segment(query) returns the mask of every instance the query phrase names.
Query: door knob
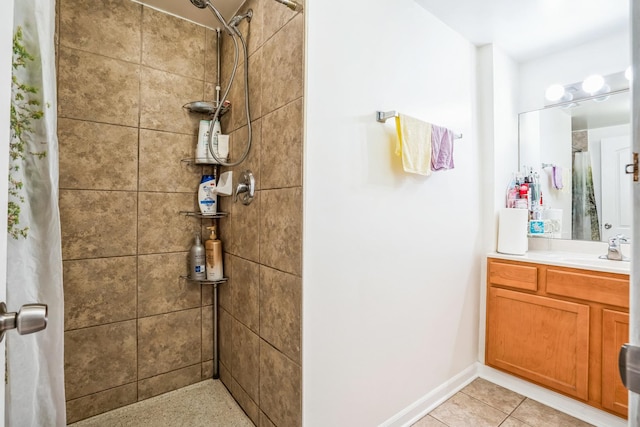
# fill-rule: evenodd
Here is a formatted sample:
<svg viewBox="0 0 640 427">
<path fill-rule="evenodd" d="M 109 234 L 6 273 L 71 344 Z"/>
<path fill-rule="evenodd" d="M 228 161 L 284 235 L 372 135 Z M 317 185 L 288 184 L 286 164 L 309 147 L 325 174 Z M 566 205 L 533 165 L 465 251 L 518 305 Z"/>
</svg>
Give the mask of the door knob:
<svg viewBox="0 0 640 427">
<path fill-rule="evenodd" d="M 606 228 L 604 229 L 608 229 L 607 230 L 612 228 L 612 224 L 608 223 L 605 223 L 604 227 Z"/>
<path fill-rule="evenodd" d="M 7 308 L 5 302 L 0 302 L 0 342 L 4 337 L 5 332 L 11 329 L 16 329 L 20 335 L 30 334 L 45 329 L 47 325 L 47 320 L 48 308 L 46 304 L 26 304 L 22 306 L 18 313 L 12 312 L 7 312 Z"/>
</svg>

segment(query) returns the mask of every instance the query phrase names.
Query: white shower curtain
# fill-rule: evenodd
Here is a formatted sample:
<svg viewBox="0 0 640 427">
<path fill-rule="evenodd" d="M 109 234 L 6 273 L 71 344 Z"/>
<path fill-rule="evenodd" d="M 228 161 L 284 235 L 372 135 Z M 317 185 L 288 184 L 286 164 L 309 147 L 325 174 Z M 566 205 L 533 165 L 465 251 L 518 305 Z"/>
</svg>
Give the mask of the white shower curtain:
<svg viewBox="0 0 640 427">
<path fill-rule="evenodd" d="M 23 43 L 35 60 L 27 62 L 27 66 L 14 71 L 21 81 L 38 89 L 36 96 L 45 115 L 39 120 L 32 121 L 33 131 L 26 152 L 47 152 L 43 158 L 29 154 L 19 162 L 19 178 L 23 181 L 20 228 L 28 227 L 27 237 L 8 237 L 7 304 L 10 311 L 17 311 L 22 304 L 40 302 L 48 305 L 48 324 L 46 330 L 20 337 L 15 330 L 7 334 L 7 382 L 6 411 L 7 425 L 13 427 L 66 426 L 64 382 L 62 259 L 58 198 L 58 159 L 55 57 L 54 42 L 55 18 L 55 0 L 15 0 L 15 28 L 22 27 Z"/>
</svg>

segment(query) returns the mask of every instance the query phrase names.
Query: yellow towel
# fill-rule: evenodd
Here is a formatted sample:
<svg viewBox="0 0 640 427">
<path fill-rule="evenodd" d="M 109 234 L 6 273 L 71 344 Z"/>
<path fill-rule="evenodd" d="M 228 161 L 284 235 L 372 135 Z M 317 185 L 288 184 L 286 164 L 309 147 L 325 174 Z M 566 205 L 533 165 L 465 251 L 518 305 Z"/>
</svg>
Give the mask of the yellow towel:
<svg viewBox="0 0 640 427">
<path fill-rule="evenodd" d="M 432 133 L 432 128 L 431 124 L 406 115 L 399 114 L 396 118 L 396 128 L 398 136 L 396 147 L 396 155 L 402 155 L 403 167 L 405 172 L 414 173 L 426 176 L 431 175 L 431 165 L 432 145 L 431 141 Z"/>
</svg>

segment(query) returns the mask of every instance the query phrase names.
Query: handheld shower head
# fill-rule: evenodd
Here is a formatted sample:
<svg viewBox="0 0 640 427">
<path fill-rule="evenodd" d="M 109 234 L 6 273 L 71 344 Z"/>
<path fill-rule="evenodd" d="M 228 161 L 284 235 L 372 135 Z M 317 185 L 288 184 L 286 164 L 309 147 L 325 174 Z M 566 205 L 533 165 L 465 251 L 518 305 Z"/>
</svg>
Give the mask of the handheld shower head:
<svg viewBox="0 0 640 427">
<path fill-rule="evenodd" d="M 203 9 L 207 7 L 207 0 L 190 0 L 193 5 L 201 9 Z"/>
<path fill-rule="evenodd" d="M 296 12 L 302 12 L 303 8 L 302 4 L 292 0 L 275 0 L 278 2 L 283 4 L 289 8 L 290 9 Z"/>
</svg>

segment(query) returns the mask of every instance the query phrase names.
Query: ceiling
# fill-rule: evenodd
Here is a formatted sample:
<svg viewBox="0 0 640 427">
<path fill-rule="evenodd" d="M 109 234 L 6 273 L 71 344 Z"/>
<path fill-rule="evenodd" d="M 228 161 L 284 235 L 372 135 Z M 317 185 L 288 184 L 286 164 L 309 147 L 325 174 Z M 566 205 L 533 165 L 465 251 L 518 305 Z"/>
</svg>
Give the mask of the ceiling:
<svg viewBox="0 0 640 427">
<path fill-rule="evenodd" d="M 216 28 L 221 26 L 211 11 L 195 7 L 190 0 L 131 0 L 133 1 L 186 19 L 211 28 Z M 244 0 L 212 0 L 212 4 L 216 7 L 223 16 L 227 22 L 232 18 L 244 2 Z"/>
<path fill-rule="evenodd" d="M 629 30 L 629 0 L 446 0 L 414 0 L 419 4 L 474 44 L 480 46 L 486 44 L 493 43 L 518 62 L 523 62 L 551 54 L 584 43 L 592 41 L 609 34 Z"/>
<path fill-rule="evenodd" d="M 429 0 L 414 0 L 420 5 L 474 44 L 480 46 L 486 44 L 493 43 L 518 62 L 523 62 L 544 56 L 582 44 L 616 32 L 629 31 L 629 0 Z M 193 6 L 189 0 L 132 0 L 137 2 L 187 19 L 214 29 L 220 26 L 213 14 Z M 240 9 L 245 0 L 211 0 L 227 21 Z"/>
</svg>

